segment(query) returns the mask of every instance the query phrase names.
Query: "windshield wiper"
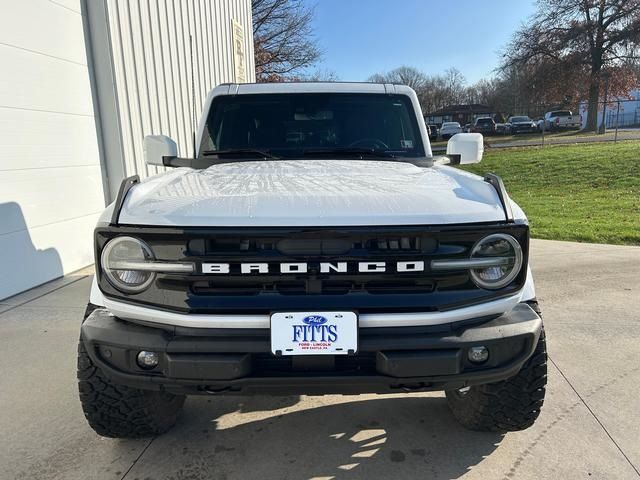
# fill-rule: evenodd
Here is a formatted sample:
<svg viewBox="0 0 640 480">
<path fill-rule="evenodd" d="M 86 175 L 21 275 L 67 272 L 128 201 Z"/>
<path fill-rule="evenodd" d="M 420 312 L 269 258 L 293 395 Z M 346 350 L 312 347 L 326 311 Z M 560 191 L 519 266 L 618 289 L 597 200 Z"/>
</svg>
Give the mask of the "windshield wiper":
<svg viewBox="0 0 640 480">
<path fill-rule="evenodd" d="M 347 155 L 355 155 L 373 157 L 387 159 L 395 159 L 398 157 L 387 151 L 378 149 L 356 148 L 348 147 L 346 148 L 322 148 L 304 149 L 301 153 L 302 156 L 317 155 L 338 155 L 342 154 Z"/>
<path fill-rule="evenodd" d="M 239 148 L 237 149 L 211 150 L 207 150 L 202 152 L 202 156 L 227 155 L 246 155 L 250 154 L 265 158 L 272 159 L 281 159 L 267 151 L 257 149 L 245 148 Z"/>
</svg>

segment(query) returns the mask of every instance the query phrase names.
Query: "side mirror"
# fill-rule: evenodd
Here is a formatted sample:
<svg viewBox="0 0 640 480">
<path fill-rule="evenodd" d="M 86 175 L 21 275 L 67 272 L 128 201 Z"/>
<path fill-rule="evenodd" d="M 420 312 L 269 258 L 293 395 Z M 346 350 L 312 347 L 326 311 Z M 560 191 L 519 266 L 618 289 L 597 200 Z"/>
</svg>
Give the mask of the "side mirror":
<svg viewBox="0 0 640 480">
<path fill-rule="evenodd" d="M 452 164 L 468 164 L 479 163 L 482 159 L 484 148 L 483 136 L 478 133 L 459 133 L 451 137 L 447 144 L 447 149 L 446 153 L 450 158 Z"/>
<path fill-rule="evenodd" d="M 149 135 L 144 137 L 143 146 L 145 162 L 148 165 L 164 166 L 163 157 L 177 157 L 178 153 L 177 145 L 172 139 L 167 136 L 161 135 Z"/>
</svg>

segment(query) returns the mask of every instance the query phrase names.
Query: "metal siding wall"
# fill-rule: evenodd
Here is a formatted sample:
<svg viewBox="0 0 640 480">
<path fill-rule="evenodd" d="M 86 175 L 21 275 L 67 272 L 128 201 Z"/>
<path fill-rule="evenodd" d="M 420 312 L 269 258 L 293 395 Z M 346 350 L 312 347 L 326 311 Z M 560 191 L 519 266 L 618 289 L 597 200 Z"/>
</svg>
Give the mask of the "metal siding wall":
<svg viewBox="0 0 640 480">
<path fill-rule="evenodd" d="M 138 174 L 142 176 L 154 175 L 164 169 L 157 167 L 149 167 L 144 164 L 142 143 L 144 136 L 150 134 L 166 134 L 177 142 L 180 156 L 192 155 L 192 134 L 194 126 L 194 115 L 189 34 L 193 36 L 193 66 L 195 78 L 195 114 L 199 117 L 208 92 L 218 84 L 234 81 L 231 20 L 234 19 L 244 26 L 248 76 L 250 81 L 254 81 L 253 43 L 250 0 L 107 0 L 114 64 L 114 75 L 127 175 Z M 121 179 L 109 179 L 115 183 Z"/>
</svg>

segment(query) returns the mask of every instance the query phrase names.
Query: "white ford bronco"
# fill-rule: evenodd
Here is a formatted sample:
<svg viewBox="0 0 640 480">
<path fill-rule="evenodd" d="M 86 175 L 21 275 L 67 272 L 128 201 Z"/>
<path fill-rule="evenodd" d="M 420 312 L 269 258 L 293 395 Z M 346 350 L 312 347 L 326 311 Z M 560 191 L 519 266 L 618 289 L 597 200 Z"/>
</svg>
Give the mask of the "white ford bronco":
<svg viewBox="0 0 640 480">
<path fill-rule="evenodd" d="M 434 157 L 416 93 L 404 85 L 351 83 L 294 83 L 286 84 L 224 84 L 209 94 L 196 137 L 194 158 L 178 158 L 176 144 L 166 136 L 144 138 L 146 163 L 170 167 L 167 172 L 144 180 L 133 177 L 123 180 L 117 200 L 106 209 L 94 231 L 96 273 L 77 351 L 79 392 L 86 419 L 98 434 L 109 437 L 136 437 L 160 434 L 173 426 L 187 395 L 323 394 L 398 393 L 444 390 L 453 416 L 470 429 L 508 431 L 529 428 L 540 413 L 546 386 L 545 337 L 529 265 L 529 230 L 525 214 L 508 196 L 500 178 L 489 173 L 484 179 L 449 165 L 479 162 L 483 146 L 481 134 L 457 134 L 449 141 L 446 156 Z"/>
</svg>

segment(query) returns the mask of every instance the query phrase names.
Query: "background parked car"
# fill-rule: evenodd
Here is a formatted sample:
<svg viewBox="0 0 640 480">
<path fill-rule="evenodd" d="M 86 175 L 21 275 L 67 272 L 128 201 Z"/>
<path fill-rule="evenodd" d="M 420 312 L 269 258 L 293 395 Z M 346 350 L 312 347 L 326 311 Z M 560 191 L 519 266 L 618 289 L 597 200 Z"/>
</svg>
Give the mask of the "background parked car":
<svg viewBox="0 0 640 480">
<path fill-rule="evenodd" d="M 506 135 L 510 133 L 510 124 L 508 123 L 496 123 L 496 134 L 502 135 Z"/>
<path fill-rule="evenodd" d="M 492 118 L 488 117 L 477 118 L 474 125 L 472 131 L 476 133 L 480 133 L 484 135 L 492 135 L 496 133 L 496 123 Z"/>
<path fill-rule="evenodd" d="M 458 133 L 462 133 L 462 128 L 458 122 L 444 122 L 440 129 L 440 135 L 443 139 L 447 139 Z"/>
<path fill-rule="evenodd" d="M 510 129 L 510 133 L 514 135 L 520 133 L 529 133 L 536 132 L 538 128 L 536 123 L 527 116 L 513 116 L 509 118 Z"/>
<path fill-rule="evenodd" d="M 468 123 L 464 125 L 463 129 L 463 133 L 471 133 L 472 131 L 472 124 L 470 123 Z"/>
<path fill-rule="evenodd" d="M 430 141 L 436 141 L 438 137 L 438 129 L 436 125 L 427 125 L 428 132 Z"/>
<path fill-rule="evenodd" d="M 550 111 L 546 113 L 544 119 L 545 130 L 557 130 L 565 128 L 581 128 L 582 120 L 581 115 L 575 115 L 569 110 Z"/>
</svg>

